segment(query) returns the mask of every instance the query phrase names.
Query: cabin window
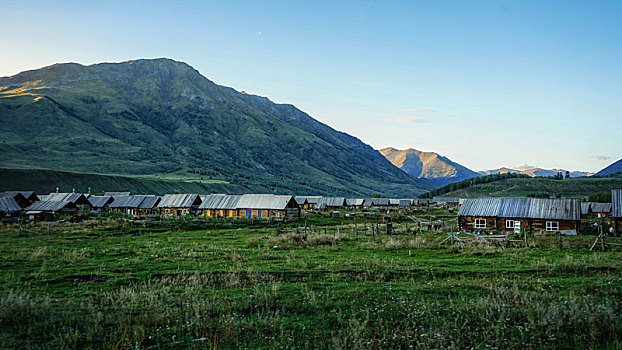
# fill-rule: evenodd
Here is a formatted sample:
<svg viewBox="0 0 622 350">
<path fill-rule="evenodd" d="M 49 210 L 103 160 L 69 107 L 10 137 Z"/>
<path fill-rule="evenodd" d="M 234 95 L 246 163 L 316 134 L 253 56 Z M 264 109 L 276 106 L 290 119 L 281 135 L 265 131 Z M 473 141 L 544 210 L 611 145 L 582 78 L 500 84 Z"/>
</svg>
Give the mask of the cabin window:
<svg viewBox="0 0 622 350">
<path fill-rule="evenodd" d="M 181 212 L 184 214 L 188 214 L 190 212 L 186 209 L 185 209 Z"/>
<path fill-rule="evenodd" d="M 559 222 L 549 221 L 547 221 L 546 224 L 546 231 L 552 231 L 554 232 L 559 231 Z"/>
<path fill-rule="evenodd" d="M 514 229 L 514 221 L 512 220 L 506 220 L 506 228 L 509 229 Z"/>
<path fill-rule="evenodd" d="M 476 219 L 475 222 L 475 228 L 486 228 L 486 220 L 484 219 Z"/>
<path fill-rule="evenodd" d="M 165 214 L 170 214 L 170 210 L 168 209 L 166 209 L 165 212 Z"/>
</svg>

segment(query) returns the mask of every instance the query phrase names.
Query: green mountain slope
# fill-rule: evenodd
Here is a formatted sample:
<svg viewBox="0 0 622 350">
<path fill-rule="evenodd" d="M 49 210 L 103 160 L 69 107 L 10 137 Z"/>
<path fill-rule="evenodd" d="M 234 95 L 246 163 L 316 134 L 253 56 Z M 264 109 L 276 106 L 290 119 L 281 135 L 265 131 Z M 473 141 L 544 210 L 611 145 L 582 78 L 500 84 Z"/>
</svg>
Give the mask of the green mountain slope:
<svg viewBox="0 0 622 350">
<path fill-rule="evenodd" d="M 162 195 L 168 193 L 241 193 L 249 190 L 243 186 L 217 182 L 181 181 L 165 180 L 147 176 L 117 176 L 70 172 L 32 169 L 0 169 L 0 191 L 15 190 L 32 190 L 39 194 L 47 194 L 53 192 L 58 188 L 62 192 L 75 192 L 85 193 L 90 190 L 92 194 L 101 193 L 112 190 L 119 191 L 129 191 L 136 194 L 153 194 Z"/>
<path fill-rule="evenodd" d="M 442 194 L 442 196 L 466 198 L 493 197 L 515 197 L 538 196 L 565 197 L 586 198 L 596 193 L 607 193 L 616 188 L 622 188 L 622 178 L 594 178 L 590 177 L 559 180 L 548 178 L 537 178 L 510 178 L 483 184 L 478 184 L 454 191 Z"/>
<path fill-rule="evenodd" d="M 59 64 L 0 79 L 0 161 L 5 168 L 37 168 L 105 174 L 150 175 L 203 181 L 217 180 L 247 188 L 251 191 L 285 192 L 302 194 L 365 195 L 377 192 L 389 195 L 414 196 L 434 186 L 428 182 L 411 178 L 392 165 L 379 153 L 352 136 L 337 131 L 317 121 L 291 105 L 274 104 L 265 98 L 245 94 L 213 83 L 187 64 L 166 59 L 154 59 L 84 66 L 77 64 Z"/>
<path fill-rule="evenodd" d="M 410 148 L 405 150 L 399 150 L 391 147 L 378 150 L 379 152 L 389 160 L 394 165 L 400 168 L 407 173 L 417 178 L 424 178 L 438 186 L 441 186 L 479 176 L 479 174 L 434 152 L 424 152 Z"/>
</svg>

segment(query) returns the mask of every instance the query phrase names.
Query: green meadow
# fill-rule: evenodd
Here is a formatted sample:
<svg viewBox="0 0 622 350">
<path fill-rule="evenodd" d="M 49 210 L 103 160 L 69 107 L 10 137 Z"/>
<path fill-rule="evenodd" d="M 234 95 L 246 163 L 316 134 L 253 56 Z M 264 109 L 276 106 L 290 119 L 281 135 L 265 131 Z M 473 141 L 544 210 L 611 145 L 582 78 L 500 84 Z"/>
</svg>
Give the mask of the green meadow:
<svg viewBox="0 0 622 350">
<path fill-rule="evenodd" d="M 183 220 L 153 226 L 117 218 L 91 219 L 78 223 L 60 222 L 25 225 L 20 236 L 18 227 L 4 226 L 0 233 L 0 348 L 97 349 L 227 349 L 250 348 L 387 349 L 414 348 L 533 349 L 572 348 L 583 349 L 622 348 L 622 251 L 589 251 L 595 236 L 563 237 L 561 242 L 554 236 L 528 236 L 527 243 L 440 245 L 454 222 L 453 214 L 436 210 L 434 218 L 445 218 L 446 228 L 441 231 L 420 230 L 411 217 L 430 215 L 422 212 L 392 214 L 391 220 L 398 234 L 386 235 L 387 216 L 369 216 L 356 219 L 323 215 L 288 224 L 231 223 L 226 221 L 195 222 Z"/>
</svg>

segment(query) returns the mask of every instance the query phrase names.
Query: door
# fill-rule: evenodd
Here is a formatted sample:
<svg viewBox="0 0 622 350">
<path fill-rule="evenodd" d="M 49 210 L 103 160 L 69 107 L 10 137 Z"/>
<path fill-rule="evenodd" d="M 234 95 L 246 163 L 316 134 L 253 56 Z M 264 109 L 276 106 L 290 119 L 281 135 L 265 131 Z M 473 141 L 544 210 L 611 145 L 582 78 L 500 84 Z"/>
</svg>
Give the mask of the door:
<svg viewBox="0 0 622 350">
<path fill-rule="evenodd" d="M 258 218 L 261 218 L 262 216 L 262 210 L 258 210 Z"/>
</svg>

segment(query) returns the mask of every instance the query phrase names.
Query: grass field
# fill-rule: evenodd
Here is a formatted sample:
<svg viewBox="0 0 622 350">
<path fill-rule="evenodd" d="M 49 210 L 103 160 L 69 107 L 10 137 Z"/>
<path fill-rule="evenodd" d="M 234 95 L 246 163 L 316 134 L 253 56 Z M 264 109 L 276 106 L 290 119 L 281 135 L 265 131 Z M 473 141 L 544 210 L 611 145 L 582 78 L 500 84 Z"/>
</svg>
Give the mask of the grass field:
<svg viewBox="0 0 622 350">
<path fill-rule="evenodd" d="M 0 232 L 0 348 L 113 348 L 126 349 L 247 348 L 394 349 L 398 348 L 515 349 L 570 348 L 622 348 L 622 251 L 589 252 L 594 236 L 563 237 L 562 250 L 556 237 L 528 237 L 527 248 L 520 242 L 510 246 L 490 245 L 453 246 L 437 244 L 447 236 L 443 233 L 371 235 L 369 229 L 377 219 L 367 219 L 367 234 L 362 233 L 362 218 L 357 219 L 358 234 L 353 233 L 353 218 L 310 217 L 305 224 L 317 230 L 307 235 L 295 232 L 295 223 L 280 228 L 291 232 L 278 234 L 276 225 L 230 226 L 224 221 L 206 225 L 179 222 L 148 229 L 113 220 L 92 220 L 79 223 L 39 223 L 26 227 L 22 237 L 14 227 L 4 227 Z M 452 217 L 449 213 L 437 211 L 435 217 Z M 405 221 L 395 226 L 405 229 Z M 395 216 L 394 223 L 405 217 Z"/>
</svg>

